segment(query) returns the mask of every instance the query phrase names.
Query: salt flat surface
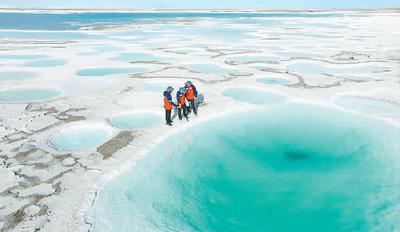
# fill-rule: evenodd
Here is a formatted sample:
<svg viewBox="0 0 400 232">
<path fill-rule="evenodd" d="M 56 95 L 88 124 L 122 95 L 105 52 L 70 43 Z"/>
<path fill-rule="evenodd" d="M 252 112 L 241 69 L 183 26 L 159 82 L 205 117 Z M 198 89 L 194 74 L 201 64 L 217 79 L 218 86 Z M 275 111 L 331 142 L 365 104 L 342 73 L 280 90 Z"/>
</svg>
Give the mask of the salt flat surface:
<svg viewBox="0 0 400 232">
<path fill-rule="evenodd" d="M 381 11 L 371 12 L 346 11 L 314 13 L 295 13 L 291 12 L 215 14 L 204 12 L 199 15 L 185 12 L 177 16 L 172 13 L 149 15 L 119 15 L 116 19 L 106 13 L 102 21 L 95 15 L 85 18 L 85 14 L 32 14 L 32 21 L 15 14 L 24 20 L 16 24 L 0 19 L 0 92 L 9 100 L 0 102 L 0 228 L 6 232 L 28 229 L 46 231 L 89 231 L 92 224 L 92 203 L 100 186 L 114 176 L 129 168 L 152 148 L 173 134 L 197 124 L 204 123 L 209 119 L 229 114 L 269 106 L 253 104 L 223 95 L 226 89 L 236 90 L 231 95 L 242 95 L 242 89 L 272 92 L 285 96 L 285 101 L 296 101 L 327 106 L 342 110 L 354 112 L 383 120 L 395 127 L 400 126 L 400 116 L 396 111 L 400 106 L 400 51 L 398 47 L 400 31 L 399 11 Z M 162 114 L 162 89 L 172 84 L 176 90 L 190 78 L 207 101 L 200 107 L 199 117 L 176 123 L 172 128 L 159 124 L 138 129 L 111 128 L 110 137 L 86 150 L 62 151 L 49 146 L 48 140 L 51 136 L 79 123 L 83 126 L 94 121 L 106 126 L 111 116 L 131 112 L 156 112 Z M 14 104 L 3 91 L 33 87 L 58 90 L 56 97 L 27 99 Z M 290 81 L 284 84 L 267 84 L 259 82 L 263 78 L 279 78 Z M 250 94 L 249 101 L 266 96 Z"/>
</svg>

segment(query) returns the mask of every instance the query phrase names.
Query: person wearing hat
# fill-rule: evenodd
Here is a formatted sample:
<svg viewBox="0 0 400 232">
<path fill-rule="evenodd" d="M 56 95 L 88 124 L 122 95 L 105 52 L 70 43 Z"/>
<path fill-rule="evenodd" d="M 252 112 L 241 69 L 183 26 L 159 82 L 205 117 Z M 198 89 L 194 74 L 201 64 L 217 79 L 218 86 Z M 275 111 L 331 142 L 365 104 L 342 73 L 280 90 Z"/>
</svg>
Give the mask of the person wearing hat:
<svg viewBox="0 0 400 232">
<path fill-rule="evenodd" d="M 189 120 L 188 113 L 188 109 L 186 103 L 186 90 L 184 87 L 180 87 L 178 93 L 177 91 L 176 99 L 177 97 L 177 102 L 178 114 L 179 120 L 182 120 L 182 114 L 183 112 L 183 116 L 186 118 L 187 122 Z"/>
<path fill-rule="evenodd" d="M 195 99 L 197 96 L 197 92 L 196 88 L 192 83 L 191 81 L 187 81 L 185 84 L 186 94 L 186 98 L 190 104 L 190 108 L 192 109 L 194 114 L 197 116 L 197 109 L 195 105 Z"/>
<path fill-rule="evenodd" d="M 172 86 L 168 86 L 166 90 L 165 90 L 163 94 L 164 98 L 164 103 L 165 115 L 166 125 L 172 126 L 173 121 L 171 119 L 171 112 L 173 107 L 176 107 L 176 105 L 172 100 L 172 94 L 173 90 L 174 90 Z"/>
</svg>

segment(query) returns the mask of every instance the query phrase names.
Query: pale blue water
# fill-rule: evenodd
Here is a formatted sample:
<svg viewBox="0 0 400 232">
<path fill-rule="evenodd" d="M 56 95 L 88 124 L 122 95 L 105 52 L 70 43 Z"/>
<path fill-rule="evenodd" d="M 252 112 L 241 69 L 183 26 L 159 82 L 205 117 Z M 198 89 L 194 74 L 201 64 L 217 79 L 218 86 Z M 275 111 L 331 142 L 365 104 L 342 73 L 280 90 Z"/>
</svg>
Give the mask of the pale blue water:
<svg viewBox="0 0 400 232">
<path fill-rule="evenodd" d="M 67 61 L 63 59 L 39 59 L 41 60 L 37 60 L 24 63 L 23 66 L 30 67 L 53 67 L 62 66 L 68 63 L 67 62 Z"/>
<path fill-rule="evenodd" d="M 235 72 L 235 70 L 233 69 L 225 68 L 215 64 L 209 63 L 195 63 L 197 64 L 192 64 L 184 65 L 191 69 L 191 70 L 207 74 L 215 73 L 213 74 L 227 74 Z"/>
<path fill-rule="evenodd" d="M 48 58 L 48 56 L 47 55 L 31 54 L 0 54 L 0 59 L 5 59 L 20 60 L 24 60 L 39 59 Z"/>
<path fill-rule="evenodd" d="M 321 107 L 297 104 L 282 104 L 255 111 L 251 111 L 207 122 L 176 134 L 154 149 L 129 170 L 114 178 L 99 191 L 95 207 L 94 232 L 170 231 L 247 232 L 274 231 L 323 231 L 327 232 L 368 231 L 398 231 L 400 227 L 400 153 L 399 137 L 400 129 L 380 121 L 358 115 Z"/>
<path fill-rule="evenodd" d="M 400 103 L 387 102 L 383 100 L 379 100 L 361 97 L 353 96 L 341 96 L 336 98 L 335 98 L 334 102 L 338 105 L 346 109 L 360 112 L 375 115 L 393 117 L 400 117 Z"/>
<path fill-rule="evenodd" d="M 117 74 L 131 74 L 144 72 L 149 70 L 139 67 L 126 67 L 122 68 L 114 67 L 105 67 L 103 68 L 91 68 L 79 70 L 76 75 L 83 76 L 96 77 L 112 75 Z"/>
<path fill-rule="evenodd" d="M 229 88 L 223 91 L 223 95 L 230 97 L 236 100 L 254 104 L 271 104 L 280 103 L 286 100 L 286 97 L 282 95 L 268 91 L 251 88 L 243 87 L 245 88 Z"/>
<path fill-rule="evenodd" d="M 62 151 L 76 151 L 83 150 L 96 147 L 107 141 L 110 136 L 110 130 L 101 127 L 93 126 L 77 126 L 75 127 L 71 127 L 58 132 L 49 139 L 49 144 L 56 149 Z"/>
<path fill-rule="evenodd" d="M 256 81 L 261 83 L 268 84 L 290 84 L 291 82 L 292 81 L 283 78 L 279 78 L 278 77 L 274 78 L 257 78 Z"/>
<path fill-rule="evenodd" d="M 24 80 L 32 78 L 36 76 L 37 74 L 32 72 L 20 71 L 2 71 L 4 72 L 0 72 L 0 81 L 3 80 Z"/>
<path fill-rule="evenodd" d="M 12 88 L 8 89 L 0 90 L 0 102 L 13 102 L 17 103 L 21 102 L 25 102 L 42 101 L 51 99 L 61 95 L 60 91 L 55 89 L 40 87 L 21 87 L 19 88 Z"/>
<path fill-rule="evenodd" d="M 34 30 L 76 30 L 85 27 L 126 24 L 127 23 L 139 23 L 144 20 L 148 19 L 159 20 L 165 20 L 178 18 L 209 18 L 234 19 L 239 17 L 243 18 L 273 18 L 277 17 L 282 18 L 294 18 L 298 17 L 307 18 L 321 18 L 340 17 L 343 15 L 339 13 L 325 13 L 321 14 L 309 13 L 237 13 L 234 14 L 228 13 L 194 13 L 190 12 L 140 13 L 119 13 L 115 12 L 97 13 L 67 13 L 63 14 L 43 13 L 6 13 L 2 12 L 0 15 L 0 29 Z"/>
<path fill-rule="evenodd" d="M 127 129 L 131 129 L 144 128 L 152 126 L 159 124 L 161 124 L 163 120 L 163 117 L 158 114 L 152 113 L 124 113 L 126 114 L 122 114 L 111 117 L 110 120 L 111 125 L 118 128 Z"/>
</svg>

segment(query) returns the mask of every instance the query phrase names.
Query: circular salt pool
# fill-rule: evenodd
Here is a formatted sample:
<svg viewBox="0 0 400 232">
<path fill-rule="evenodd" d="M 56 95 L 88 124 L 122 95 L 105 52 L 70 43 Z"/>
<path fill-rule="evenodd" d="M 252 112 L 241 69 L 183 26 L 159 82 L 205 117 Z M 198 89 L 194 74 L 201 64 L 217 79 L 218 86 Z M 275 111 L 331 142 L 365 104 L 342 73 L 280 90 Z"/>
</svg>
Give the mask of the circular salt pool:
<svg viewBox="0 0 400 232">
<path fill-rule="evenodd" d="M 117 74 L 128 74 L 139 73 L 147 71 L 147 69 L 139 67 L 117 68 L 119 67 L 107 67 L 103 68 L 91 68 L 79 70 L 77 73 L 80 76 L 93 76 L 91 77 L 105 76 Z"/>
<path fill-rule="evenodd" d="M 266 84 L 275 84 L 279 85 L 279 84 L 283 85 L 285 84 L 289 84 L 292 82 L 288 80 L 283 78 L 259 78 L 255 81 Z"/>
<path fill-rule="evenodd" d="M 261 231 L 325 231 L 329 232 L 366 231 L 395 231 L 400 228 L 400 174 L 398 170 L 400 163 L 400 145 L 397 139 L 400 135 L 400 129 L 380 121 L 354 114 L 328 108 L 299 104 L 279 104 L 271 107 L 226 117 L 198 125 L 169 138 L 140 160 L 129 170 L 111 180 L 99 191 L 94 212 L 94 231 L 166 231 L 213 231 L 226 232 Z"/>
<path fill-rule="evenodd" d="M 3 71 L 5 72 L 0 72 L 0 81 L 3 80 L 23 80 L 32 78 L 36 76 L 36 74 L 31 72 L 19 71 Z"/>
<path fill-rule="evenodd" d="M 83 150 L 96 147 L 106 142 L 111 135 L 112 131 L 109 127 L 94 125 L 79 125 L 64 129 L 54 134 L 49 140 L 49 144 L 56 149 L 62 151 L 76 151 Z"/>
<path fill-rule="evenodd" d="M 223 91 L 223 95 L 230 97 L 236 100 L 250 103 L 255 104 L 272 104 L 281 102 L 285 101 L 286 97 L 282 95 L 268 91 L 256 89 L 256 88 L 252 89 L 249 87 L 245 87 L 241 88 L 229 88 Z"/>
<path fill-rule="evenodd" d="M 12 88 L 1 90 L 0 91 L 0 102 L 27 102 L 40 101 L 52 99 L 60 95 L 61 95 L 61 91 L 54 89 L 49 88 L 33 87 L 22 87 L 18 88 Z"/>
<path fill-rule="evenodd" d="M 162 118 L 159 114 L 151 113 L 144 113 L 146 112 L 140 113 L 137 112 L 133 113 L 125 113 L 117 115 L 114 116 L 110 118 L 110 122 L 112 126 L 119 128 L 128 129 L 133 129 L 149 127 L 154 125 L 159 124 L 162 122 Z"/>
<path fill-rule="evenodd" d="M 400 117 L 400 104 L 391 102 L 388 102 L 381 100 L 369 98 L 358 96 L 345 95 L 334 98 L 334 103 L 346 109 L 352 110 L 364 113 L 377 115 L 381 116 L 385 116 Z"/>
</svg>

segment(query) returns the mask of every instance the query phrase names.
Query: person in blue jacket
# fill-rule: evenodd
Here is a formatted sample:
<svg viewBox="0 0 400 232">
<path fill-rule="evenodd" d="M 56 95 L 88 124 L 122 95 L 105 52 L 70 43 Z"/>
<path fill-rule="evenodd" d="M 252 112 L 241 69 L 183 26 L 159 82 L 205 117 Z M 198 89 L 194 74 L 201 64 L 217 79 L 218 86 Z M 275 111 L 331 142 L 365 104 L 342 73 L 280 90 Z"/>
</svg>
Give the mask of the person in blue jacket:
<svg viewBox="0 0 400 232">
<path fill-rule="evenodd" d="M 173 90 L 174 90 L 172 86 L 168 86 L 166 90 L 165 92 L 164 90 L 163 96 L 165 113 L 166 125 L 172 126 L 173 120 L 172 122 L 171 115 L 171 114 L 173 107 L 176 107 L 176 105 L 172 100 L 172 94 Z"/>
</svg>

